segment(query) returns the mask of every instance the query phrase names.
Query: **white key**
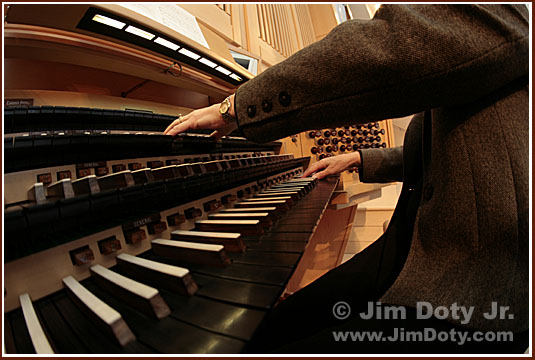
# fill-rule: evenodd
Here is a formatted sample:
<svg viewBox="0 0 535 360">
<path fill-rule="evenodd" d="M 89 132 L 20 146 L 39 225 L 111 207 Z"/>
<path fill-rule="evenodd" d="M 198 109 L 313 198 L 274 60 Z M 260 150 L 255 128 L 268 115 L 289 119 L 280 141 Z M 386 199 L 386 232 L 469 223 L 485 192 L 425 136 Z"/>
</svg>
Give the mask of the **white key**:
<svg viewBox="0 0 535 360">
<path fill-rule="evenodd" d="M 32 343 L 37 354 L 55 354 L 43 330 L 35 312 L 32 302 L 28 293 L 26 293 L 19 296 L 21 306 L 26 324 Z"/>
</svg>

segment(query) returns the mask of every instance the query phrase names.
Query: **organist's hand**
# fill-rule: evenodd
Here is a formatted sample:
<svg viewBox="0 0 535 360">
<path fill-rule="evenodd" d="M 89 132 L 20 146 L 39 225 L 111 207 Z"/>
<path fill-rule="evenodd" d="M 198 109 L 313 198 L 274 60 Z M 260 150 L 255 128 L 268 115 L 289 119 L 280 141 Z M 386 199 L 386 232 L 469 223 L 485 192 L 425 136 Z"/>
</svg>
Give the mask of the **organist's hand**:
<svg viewBox="0 0 535 360">
<path fill-rule="evenodd" d="M 346 170 L 351 167 L 360 166 L 361 160 L 360 154 L 358 151 L 352 153 L 329 157 L 323 159 L 310 165 L 304 173 L 302 177 L 308 177 L 315 173 L 315 178 L 321 179 L 329 175 L 334 175 Z"/>
<path fill-rule="evenodd" d="M 224 120 L 219 110 L 220 108 L 220 104 L 215 104 L 211 106 L 195 110 L 184 116 L 182 116 L 172 122 L 164 132 L 164 135 L 170 135 L 174 136 L 181 133 L 196 129 L 211 129 L 215 130 L 210 136 L 218 140 L 223 136 L 227 135 L 237 128 L 236 122 L 228 123 Z M 231 108 L 231 115 L 235 117 L 233 106 Z M 232 105 L 233 103 L 233 96 L 231 96 Z"/>
</svg>

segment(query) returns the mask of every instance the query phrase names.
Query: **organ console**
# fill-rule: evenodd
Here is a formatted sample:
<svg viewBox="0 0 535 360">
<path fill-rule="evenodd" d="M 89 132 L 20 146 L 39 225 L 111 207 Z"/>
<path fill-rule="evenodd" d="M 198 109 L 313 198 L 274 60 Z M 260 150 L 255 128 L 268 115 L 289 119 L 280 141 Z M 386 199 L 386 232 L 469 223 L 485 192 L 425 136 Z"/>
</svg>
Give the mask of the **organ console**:
<svg viewBox="0 0 535 360">
<path fill-rule="evenodd" d="M 268 311 L 285 295 L 294 292 L 302 274 L 300 267 L 338 183 L 338 177 L 321 181 L 301 176 L 310 159 L 280 153 L 280 143 L 254 144 L 234 133 L 215 143 L 205 131 L 195 131 L 173 138 L 161 133 L 176 116 L 200 105 L 218 102 L 252 76 L 222 53 L 219 40 L 203 27 L 210 49 L 145 16 L 118 5 L 47 5 L 15 4 L 8 7 L 5 26 L 6 78 L 6 99 L 4 110 L 4 344 L 6 353 L 240 353 Z"/>
</svg>

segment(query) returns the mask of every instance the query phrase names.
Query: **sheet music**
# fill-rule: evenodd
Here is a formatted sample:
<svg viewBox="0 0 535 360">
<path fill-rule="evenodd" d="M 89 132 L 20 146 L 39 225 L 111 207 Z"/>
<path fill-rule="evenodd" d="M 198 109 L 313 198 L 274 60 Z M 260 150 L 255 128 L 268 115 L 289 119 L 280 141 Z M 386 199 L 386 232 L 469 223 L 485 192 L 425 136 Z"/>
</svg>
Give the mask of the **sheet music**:
<svg viewBox="0 0 535 360">
<path fill-rule="evenodd" d="M 179 6 L 175 4 L 149 3 L 122 3 L 120 5 L 164 25 L 173 30 L 208 48 L 210 48 L 199 26 L 195 17 Z"/>
</svg>

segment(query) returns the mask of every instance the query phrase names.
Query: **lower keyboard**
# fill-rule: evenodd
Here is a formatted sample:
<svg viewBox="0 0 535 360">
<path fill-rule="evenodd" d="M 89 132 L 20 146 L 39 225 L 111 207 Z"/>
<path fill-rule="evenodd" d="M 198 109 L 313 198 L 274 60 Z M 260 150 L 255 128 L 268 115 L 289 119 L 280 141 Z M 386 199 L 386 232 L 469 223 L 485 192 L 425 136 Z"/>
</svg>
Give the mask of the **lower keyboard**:
<svg viewBox="0 0 535 360">
<path fill-rule="evenodd" d="M 92 277 L 80 282 L 86 289 L 119 313 L 135 336 L 135 340 L 121 347 L 116 339 L 96 326 L 92 318 L 63 289 L 33 303 L 34 307 L 44 331 L 54 351 L 58 353 L 85 353 L 89 354 L 110 353 L 240 353 L 252 336 L 266 314 L 275 304 L 282 294 L 337 185 L 337 180 L 329 179 L 318 183 L 286 212 L 280 212 L 273 224 L 263 235 L 250 235 L 242 237 L 247 250 L 243 252 L 227 252 L 232 262 L 227 266 L 215 266 L 201 265 L 185 259 L 176 260 L 156 255 L 151 249 L 138 257 L 189 269 L 198 289 L 193 296 L 188 296 L 153 285 L 171 310 L 169 316 L 159 319 L 150 316 L 106 290 Z M 5 314 L 5 345 L 7 353 L 36 353 L 21 308 Z M 117 265 L 110 269 L 122 273 Z"/>
</svg>

